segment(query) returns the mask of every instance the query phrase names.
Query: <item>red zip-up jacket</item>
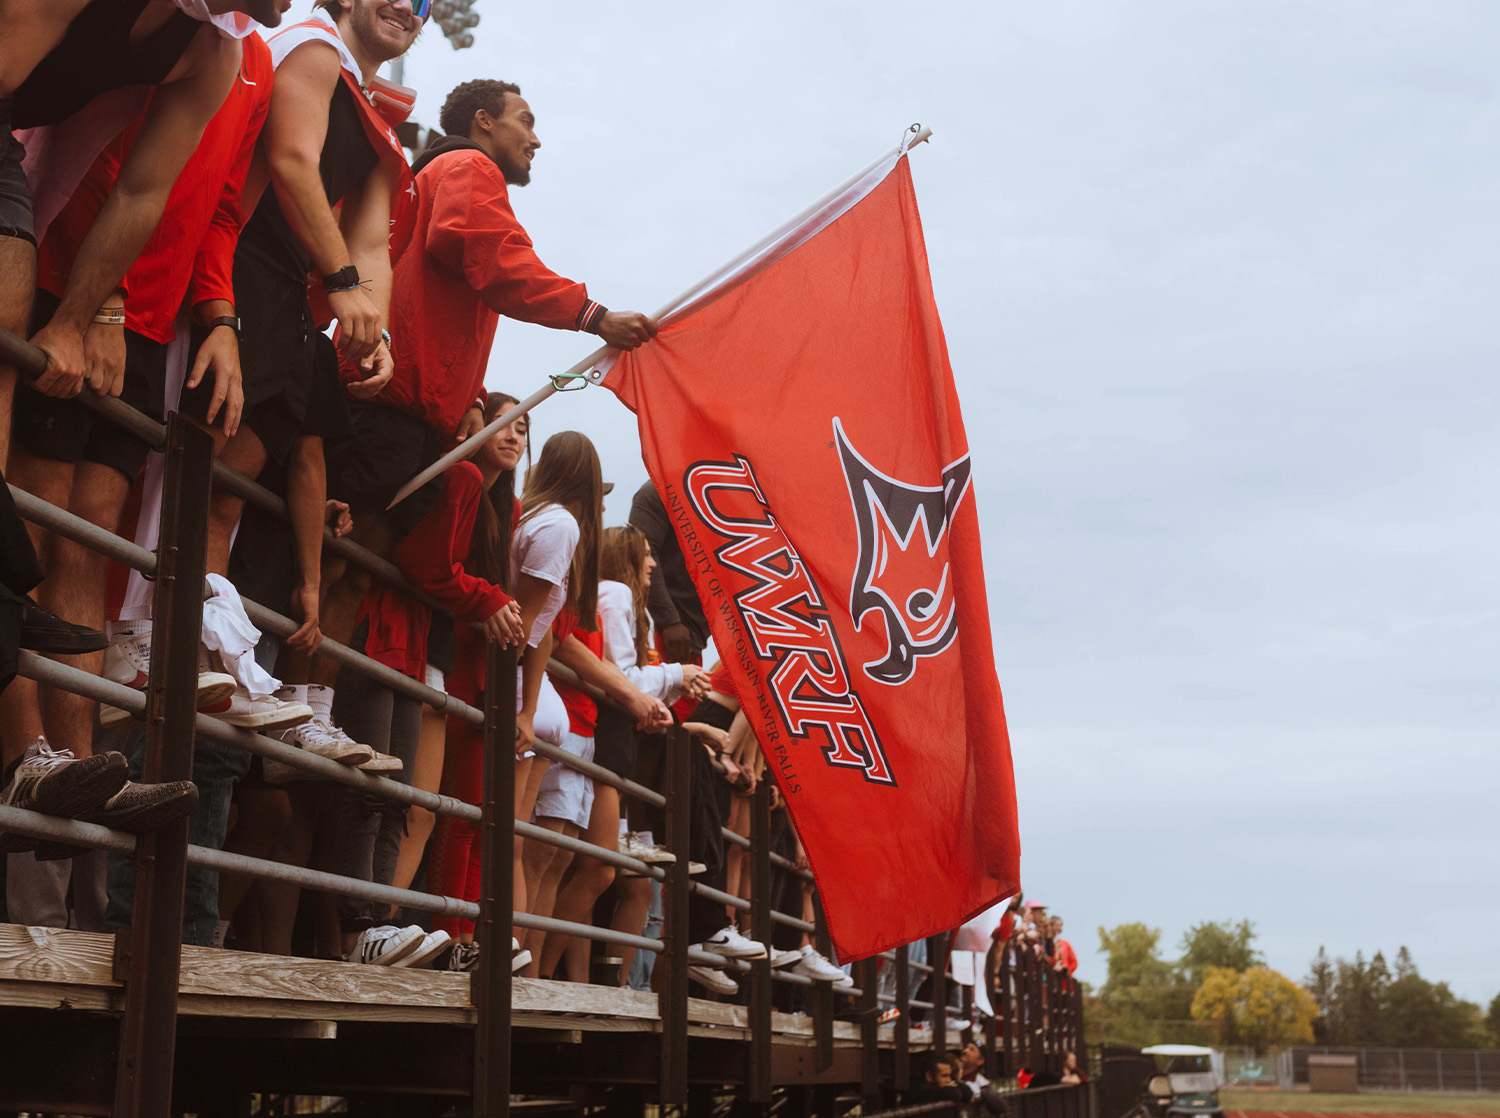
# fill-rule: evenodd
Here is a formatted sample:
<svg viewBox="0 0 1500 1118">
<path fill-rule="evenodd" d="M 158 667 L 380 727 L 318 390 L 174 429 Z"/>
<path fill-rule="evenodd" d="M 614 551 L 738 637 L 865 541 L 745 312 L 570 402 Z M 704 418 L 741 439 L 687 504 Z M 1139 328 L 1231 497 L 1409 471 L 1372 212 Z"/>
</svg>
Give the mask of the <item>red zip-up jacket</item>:
<svg viewBox="0 0 1500 1118">
<path fill-rule="evenodd" d="M 395 547 L 391 558 L 414 584 L 447 609 L 457 622 L 459 650 L 480 645 L 479 675 L 483 674 L 482 641 L 469 628 L 469 623 L 483 621 L 512 600 L 504 590 L 466 570 L 464 563 L 471 546 L 483 484 L 479 469 L 471 462 L 459 462 L 445 471 L 442 498 Z M 370 620 L 365 652 L 373 659 L 418 680 L 424 678 L 431 613 L 428 607 L 400 591 L 380 584 L 365 595 L 359 618 Z"/>
<path fill-rule="evenodd" d="M 467 409 L 482 401 L 486 371 L 499 315 L 560 329 L 594 329 L 605 308 L 589 299 L 585 285 L 558 276 L 542 263 L 512 210 L 502 171 L 486 154 L 468 141 L 448 136 L 417 162 L 418 212 L 412 241 L 394 269 L 391 320 L 395 374 L 376 402 L 422 418 L 439 436 L 452 436 Z"/>
</svg>

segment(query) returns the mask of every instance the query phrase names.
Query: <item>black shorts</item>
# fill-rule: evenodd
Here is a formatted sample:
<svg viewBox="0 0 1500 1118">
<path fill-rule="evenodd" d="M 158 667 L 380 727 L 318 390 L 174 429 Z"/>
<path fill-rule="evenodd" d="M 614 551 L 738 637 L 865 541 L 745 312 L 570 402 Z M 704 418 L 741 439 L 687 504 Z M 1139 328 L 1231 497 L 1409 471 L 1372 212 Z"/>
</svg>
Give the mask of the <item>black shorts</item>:
<svg viewBox="0 0 1500 1118">
<path fill-rule="evenodd" d="M 22 166 L 25 150 L 22 144 L 13 137 L 11 126 L 11 98 L 0 99 L 0 236 L 23 240 L 35 246 L 31 190 Z"/>
<path fill-rule="evenodd" d="M 208 371 L 194 389 L 183 388 L 180 394 L 177 411 L 203 423 L 217 383 L 213 371 Z M 189 346 L 186 361 L 186 370 L 191 371 L 201 347 L 211 332 L 211 328 L 193 321 L 190 325 Z M 222 404 L 211 426 L 222 428 L 226 410 Z M 166 371 L 167 347 L 163 346 L 161 356 L 161 378 L 164 385 Z"/>
<path fill-rule="evenodd" d="M 328 492 L 331 497 L 347 502 L 356 516 L 363 512 L 384 511 L 395 494 L 409 479 L 439 458 L 449 447 L 426 422 L 398 408 L 353 400 L 349 405 L 353 436 L 328 449 Z M 410 532 L 441 495 L 443 480 L 435 477 L 389 513 L 403 533 Z"/>
<path fill-rule="evenodd" d="M 147 442 L 87 407 L 78 398 L 66 399 L 48 396 L 25 384 L 18 384 L 14 395 L 12 436 L 15 442 L 36 456 L 67 463 L 86 461 L 112 467 L 133 482 L 150 448 Z M 159 421 L 162 417 L 167 346 L 126 329 L 126 361 L 121 401 Z M 32 318 L 33 333 L 50 320 L 60 300 L 46 291 L 38 291 Z"/>
<path fill-rule="evenodd" d="M 686 721 L 706 724 L 726 732 L 730 731 L 736 712 L 712 699 L 703 699 L 698 704 Z"/>
<path fill-rule="evenodd" d="M 261 441 L 271 462 L 284 466 L 295 442 L 302 437 L 320 437 L 326 445 L 347 439 L 352 432 L 347 401 L 339 379 L 337 355 L 332 341 L 320 333 L 315 333 L 311 367 L 299 394 L 302 398 L 300 409 L 295 399 L 284 395 L 251 406 L 248 401 L 242 421 Z"/>
<path fill-rule="evenodd" d="M 636 740 L 634 720 L 627 714 L 612 706 L 601 702 L 598 707 L 594 741 L 595 745 L 594 762 L 623 779 L 634 779 L 636 763 Z"/>
</svg>

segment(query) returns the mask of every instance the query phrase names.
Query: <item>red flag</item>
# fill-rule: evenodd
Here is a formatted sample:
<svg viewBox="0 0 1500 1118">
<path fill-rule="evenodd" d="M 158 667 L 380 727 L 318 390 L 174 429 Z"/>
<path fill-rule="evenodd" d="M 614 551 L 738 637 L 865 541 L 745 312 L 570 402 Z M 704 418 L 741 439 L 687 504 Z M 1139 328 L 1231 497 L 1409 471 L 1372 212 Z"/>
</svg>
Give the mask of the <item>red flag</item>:
<svg viewBox="0 0 1500 1118">
<path fill-rule="evenodd" d="M 655 342 L 620 357 L 604 382 L 637 414 L 645 462 L 670 514 L 722 655 L 805 844 L 838 955 L 846 962 L 950 928 L 1019 889 L 1019 844 L 1008 734 L 993 659 L 969 450 L 937 310 L 907 160 L 903 156 L 761 259 L 752 271 L 704 297 L 665 325 Z"/>
</svg>

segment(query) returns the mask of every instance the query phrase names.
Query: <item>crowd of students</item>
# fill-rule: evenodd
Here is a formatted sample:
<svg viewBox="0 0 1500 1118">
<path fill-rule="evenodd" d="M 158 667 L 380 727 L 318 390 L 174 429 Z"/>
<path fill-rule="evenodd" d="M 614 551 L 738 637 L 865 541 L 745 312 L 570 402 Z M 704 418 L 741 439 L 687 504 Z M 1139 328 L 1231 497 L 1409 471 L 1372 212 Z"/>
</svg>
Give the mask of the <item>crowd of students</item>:
<svg viewBox="0 0 1500 1118">
<path fill-rule="evenodd" d="M 280 26 L 290 0 L 14 0 L 0 9 L 0 325 L 44 352 L 47 369 L 30 384 L 0 363 L 0 458 L 8 482 L 99 527 L 156 547 L 164 465 L 146 441 L 84 407 L 80 395 L 116 396 L 156 419 L 174 410 L 207 430 L 219 460 L 285 498 L 285 519 L 216 487 L 207 524 L 208 575 L 196 700 L 199 712 L 318 756 L 473 804 L 479 800 L 484 738 L 478 728 L 327 654 L 325 638 L 472 706 L 482 706 L 486 643 L 518 649 L 515 818 L 655 864 L 671 861 L 649 807 L 535 750 L 540 741 L 624 777 L 658 784 L 663 749 L 691 750 L 694 872 L 716 889 L 748 898 L 749 872 L 721 825 L 744 836 L 764 761 L 726 671 L 702 665 L 709 630 L 660 499 L 648 483 L 635 496 L 628 525 L 603 527 L 604 475 L 593 443 L 575 430 L 535 440 L 525 414 L 492 433 L 475 452 L 387 512 L 396 489 L 448 450 L 501 417 L 516 399 L 485 389 L 498 317 L 592 334 L 619 350 L 646 344 L 658 328 L 648 315 L 611 310 L 544 265 L 511 208 L 510 190 L 530 183 L 537 116 L 515 83 L 469 80 L 445 95 L 438 137 L 410 161 L 396 134 L 416 95 L 377 74 L 421 34 L 431 0 L 319 0 L 309 17 Z M 153 586 L 83 545 L 20 519 L 0 485 L 0 680 L 1 804 L 141 833 L 186 815 L 192 843 L 476 901 L 481 857 L 474 824 L 364 792 L 205 737 L 195 743 L 192 781 L 140 783 L 143 731 L 131 711 L 15 674 L 22 648 L 139 691 L 148 684 Z M 472 969 L 478 956 L 471 922 L 443 917 L 426 926 L 399 922 L 390 906 L 194 868 L 189 871 L 184 940 L 290 954 L 294 948 L 366 964 Z M 112 930 L 130 923 L 134 862 L 12 832 L 0 833 L 9 920 Z M 540 840 L 516 838 L 514 909 L 639 934 L 658 918 L 652 881 Z M 689 936 L 724 959 L 761 958 L 840 988 L 853 984 L 804 934 L 746 927 L 731 908 L 694 895 Z M 587 980 L 589 942 L 531 930 L 511 945 L 517 972 Z M 419 597 L 324 548 L 325 530 L 395 563 Z M 282 639 L 251 624 L 244 599 L 290 616 L 297 628 Z M 812 887 L 792 877 L 783 908 L 812 921 Z M 627 949 L 615 953 L 611 981 L 643 981 L 647 967 Z M 778 849 L 806 865 L 783 804 L 774 829 Z M 737 987 L 724 970 L 694 965 L 693 980 L 722 995 Z"/>
</svg>

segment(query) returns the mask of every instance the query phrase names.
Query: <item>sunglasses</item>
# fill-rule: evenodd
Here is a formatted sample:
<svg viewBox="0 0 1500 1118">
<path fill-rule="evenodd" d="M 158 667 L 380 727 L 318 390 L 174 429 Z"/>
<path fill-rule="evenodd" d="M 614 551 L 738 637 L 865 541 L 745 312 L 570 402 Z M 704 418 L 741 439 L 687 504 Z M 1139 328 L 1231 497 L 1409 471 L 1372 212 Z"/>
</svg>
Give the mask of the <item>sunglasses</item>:
<svg viewBox="0 0 1500 1118">
<path fill-rule="evenodd" d="M 414 16 L 419 19 L 426 19 L 431 11 L 432 5 L 432 0 L 412 0 L 411 9 Z"/>
</svg>

